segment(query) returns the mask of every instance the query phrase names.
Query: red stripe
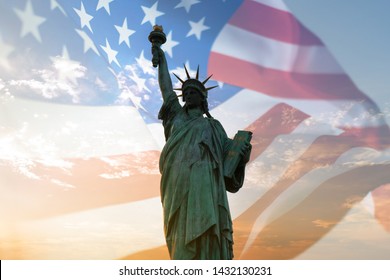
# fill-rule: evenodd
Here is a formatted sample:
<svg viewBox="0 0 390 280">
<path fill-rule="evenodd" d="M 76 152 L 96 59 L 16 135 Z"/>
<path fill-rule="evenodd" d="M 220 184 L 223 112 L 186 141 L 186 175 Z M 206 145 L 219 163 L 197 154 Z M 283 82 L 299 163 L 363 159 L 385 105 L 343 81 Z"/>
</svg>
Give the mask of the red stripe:
<svg viewBox="0 0 390 280">
<path fill-rule="evenodd" d="M 260 3 L 246 0 L 229 21 L 229 24 L 242 28 L 262 36 L 289 43 L 301 45 L 323 45 L 320 39 L 317 37 L 300 23 L 293 15 L 288 12 L 279 10 Z"/>
<path fill-rule="evenodd" d="M 258 157 L 274 140 L 277 136 L 290 133 L 303 121 L 310 116 L 284 103 L 281 103 L 276 105 L 259 118 L 249 126 L 245 129 L 253 132 L 253 134 L 251 142 L 252 146 L 251 159 L 252 160 Z"/>
<path fill-rule="evenodd" d="M 347 75 L 343 74 L 310 74 L 294 73 L 266 68 L 239 59 L 213 52 L 212 52 L 209 59 L 208 69 L 209 73 L 213 73 L 214 79 L 237 86 L 254 90 L 275 97 L 285 98 L 321 100 L 367 100 L 367 97 L 358 89 Z"/>
</svg>

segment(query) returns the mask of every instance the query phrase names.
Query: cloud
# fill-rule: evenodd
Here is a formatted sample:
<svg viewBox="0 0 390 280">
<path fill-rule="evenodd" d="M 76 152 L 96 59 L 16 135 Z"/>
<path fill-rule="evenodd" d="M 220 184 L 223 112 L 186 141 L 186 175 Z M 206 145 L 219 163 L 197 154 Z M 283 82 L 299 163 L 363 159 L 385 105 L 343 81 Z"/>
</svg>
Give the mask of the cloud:
<svg viewBox="0 0 390 280">
<path fill-rule="evenodd" d="M 58 185 L 59 186 L 64 187 L 68 189 L 69 188 L 76 188 L 75 186 L 64 182 L 56 179 L 51 179 L 50 181 L 54 184 Z"/>
<path fill-rule="evenodd" d="M 337 159 L 336 163 L 343 166 L 352 168 L 353 167 L 367 166 L 375 164 L 388 164 L 390 156 L 390 149 L 384 150 L 383 151 L 377 150 L 371 148 L 367 148 L 357 147 L 358 148 L 353 148 L 349 150 L 343 154 Z"/>
<path fill-rule="evenodd" d="M 135 174 L 130 174 L 130 172 L 126 170 L 123 170 L 123 171 L 111 173 L 105 173 L 98 175 L 101 177 L 107 179 L 119 179 L 131 176 Z"/>
<path fill-rule="evenodd" d="M 2 165 L 7 166 L 5 167 L 10 166 L 20 174 L 30 179 L 36 180 L 40 180 L 42 178 L 37 174 L 32 171 L 36 167 L 36 163 L 31 159 L 26 157 L 20 156 L 16 156 L 4 158 L 4 156 L 0 154 L 0 168 L 1 166 Z"/>
<path fill-rule="evenodd" d="M 54 69 L 56 70 L 56 77 L 57 75 L 59 81 L 61 81 L 65 83 L 71 83 L 71 84 L 76 86 L 78 84 L 77 81 L 79 79 L 85 77 L 86 72 L 87 68 L 82 65 L 77 61 L 71 60 L 65 57 L 59 56 L 55 56 L 57 57 L 52 58 L 53 64 Z"/>
<path fill-rule="evenodd" d="M 151 60 L 146 59 L 144 55 L 144 50 L 142 50 L 142 51 L 139 58 L 136 58 L 137 63 L 139 68 L 142 69 L 143 73 L 146 74 L 150 75 L 154 77 L 158 74 L 157 73 L 156 69 L 152 67 L 152 63 Z"/>
<path fill-rule="evenodd" d="M 95 85 L 98 86 L 99 89 L 103 91 L 108 91 L 109 88 L 107 84 L 102 80 L 98 77 L 95 80 Z"/>
<path fill-rule="evenodd" d="M 106 169 L 111 172 L 105 172 L 99 176 L 107 179 L 111 179 L 128 177 L 135 174 L 143 174 L 152 175 L 159 174 L 158 163 L 153 155 L 145 154 L 140 153 L 133 157 L 129 157 L 125 156 L 113 158 L 107 157 L 101 157 L 100 160 L 106 164 L 107 164 L 108 168 Z"/>
<path fill-rule="evenodd" d="M 52 63 L 50 67 L 43 69 L 34 69 L 30 72 L 31 76 L 29 79 L 13 79 L 3 84 L 3 87 L 7 86 L 12 93 L 18 92 L 24 95 L 32 93 L 45 99 L 70 98 L 73 103 L 80 103 L 81 88 L 78 81 L 86 77 L 87 69 L 78 62 L 59 56 L 53 58 L 52 59 Z"/>
<path fill-rule="evenodd" d="M 382 112 L 373 108 L 372 104 L 366 101 L 351 101 L 342 100 L 338 101 L 335 101 L 331 103 L 327 103 L 322 101 L 293 101 L 294 106 L 304 112 L 308 113 L 312 117 L 305 120 L 304 123 L 307 127 L 311 127 L 323 124 L 327 124 L 333 128 L 363 127 L 370 127 L 383 125 L 385 119 L 390 117 L 388 106 L 388 104 L 381 104 L 383 108 Z"/>
<path fill-rule="evenodd" d="M 318 219 L 311 222 L 316 226 L 316 227 L 325 228 L 325 229 L 338 223 L 334 221 L 329 221 Z"/>
</svg>

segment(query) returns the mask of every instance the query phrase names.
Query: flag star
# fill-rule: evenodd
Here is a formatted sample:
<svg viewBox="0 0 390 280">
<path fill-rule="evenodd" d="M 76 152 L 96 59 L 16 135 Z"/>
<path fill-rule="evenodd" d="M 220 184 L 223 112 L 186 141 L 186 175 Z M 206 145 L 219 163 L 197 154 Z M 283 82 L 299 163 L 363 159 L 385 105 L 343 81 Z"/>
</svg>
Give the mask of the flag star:
<svg viewBox="0 0 390 280">
<path fill-rule="evenodd" d="M 97 11 L 102 8 L 104 7 L 108 14 L 110 15 L 110 11 L 109 4 L 115 0 L 99 0 L 98 4 L 97 5 L 96 11 Z"/>
<path fill-rule="evenodd" d="M 26 6 L 24 10 L 24 11 L 19 10 L 15 8 L 15 11 L 17 15 L 22 22 L 22 26 L 21 37 L 23 37 L 28 34 L 30 33 L 40 42 L 42 42 L 39 30 L 39 27 L 46 19 L 42 17 L 35 15 L 33 9 L 32 5 L 30 0 L 26 2 Z"/>
<path fill-rule="evenodd" d="M 133 70 L 132 76 L 129 77 L 135 82 L 135 83 L 138 88 L 139 92 L 144 92 L 144 90 L 145 90 L 149 92 L 151 91 L 146 87 L 145 82 L 146 84 L 146 79 L 140 78 Z"/>
<path fill-rule="evenodd" d="M 141 24 L 143 24 L 147 22 L 150 22 L 153 27 L 156 23 L 156 18 L 160 16 L 164 15 L 164 13 L 157 10 L 158 1 L 150 8 L 142 6 L 141 7 L 145 15 L 143 19 Z"/>
<path fill-rule="evenodd" d="M 187 13 L 189 13 L 191 6 L 195 4 L 200 3 L 200 1 L 198 0 L 181 0 L 181 1 L 177 6 L 176 4 L 175 8 L 179 8 L 184 7 Z"/>
<path fill-rule="evenodd" d="M 104 46 L 100 45 L 103 50 L 104 50 L 107 55 L 109 63 L 110 65 L 113 61 L 114 62 L 120 67 L 120 65 L 116 57 L 116 56 L 118 53 L 118 52 L 112 49 L 106 37 L 106 45 Z"/>
<path fill-rule="evenodd" d="M 172 50 L 172 48 L 179 44 L 179 42 L 175 41 L 172 40 L 172 32 L 171 30 L 167 36 L 167 40 L 166 42 L 162 47 L 163 50 L 166 51 L 171 58 L 173 57 Z"/>
<path fill-rule="evenodd" d="M 148 74 L 154 76 L 156 75 L 156 71 L 155 70 L 152 66 L 152 62 L 144 57 L 144 50 L 142 50 L 142 51 L 139 58 L 136 58 L 136 60 L 138 64 L 142 70 L 144 74 Z"/>
<path fill-rule="evenodd" d="M 60 4 L 58 4 L 57 0 L 50 0 L 50 2 L 51 10 L 55 10 L 57 7 L 65 16 L 66 14 L 64 10 Z"/>
<path fill-rule="evenodd" d="M 126 43 L 128 47 L 130 47 L 129 36 L 131 36 L 136 31 L 129 29 L 128 30 L 127 19 L 128 18 L 125 18 L 122 26 L 118 26 L 116 24 L 115 27 L 119 33 L 119 43 L 120 45 L 123 41 L 124 42 Z"/>
<path fill-rule="evenodd" d="M 94 17 L 86 13 L 83 3 L 81 1 L 81 5 L 80 10 L 74 8 L 75 11 L 78 15 L 80 17 L 81 27 L 82 29 L 85 26 L 87 26 L 89 30 L 93 33 L 90 23 L 90 22 L 93 18 Z"/>
<path fill-rule="evenodd" d="M 192 36 L 190 35 L 195 35 L 198 40 L 202 39 L 201 38 L 201 33 L 206 30 L 210 29 L 211 28 L 205 25 L 204 26 L 205 17 L 202 18 L 202 19 L 197 22 L 189 21 L 190 26 L 191 24 L 191 29 L 186 36 L 187 37 Z"/>
<path fill-rule="evenodd" d="M 98 55 L 100 55 L 99 52 L 96 47 L 94 43 L 90 37 L 82 30 L 80 30 L 76 29 L 76 31 L 80 36 L 83 40 L 84 44 L 84 53 L 85 53 L 90 49 L 96 53 Z"/>
</svg>

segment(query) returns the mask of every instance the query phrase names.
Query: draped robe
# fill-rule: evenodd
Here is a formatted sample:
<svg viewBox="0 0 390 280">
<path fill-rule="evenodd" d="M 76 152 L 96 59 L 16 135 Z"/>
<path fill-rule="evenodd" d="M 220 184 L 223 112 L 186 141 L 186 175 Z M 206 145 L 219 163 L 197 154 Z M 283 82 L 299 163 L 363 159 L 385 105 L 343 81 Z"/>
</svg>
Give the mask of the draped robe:
<svg viewBox="0 0 390 280">
<path fill-rule="evenodd" d="M 232 222 L 227 197 L 225 180 L 223 174 L 223 164 L 224 158 L 232 143 L 222 126 L 218 121 L 212 118 L 205 118 L 200 111 L 186 111 L 180 104 L 175 94 L 171 94 L 164 102 L 158 117 L 163 120 L 166 143 L 161 153 L 159 165 L 161 175 L 161 195 L 164 217 L 164 232 L 171 259 L 233 259 L 233 253 Z M 244 175 L 244 166 L 237 170 L 237 175 L 233 182 L 235 190 L 241 187 Z M 231 179 L 228 184 L 232 184 Z"/>
</svg>

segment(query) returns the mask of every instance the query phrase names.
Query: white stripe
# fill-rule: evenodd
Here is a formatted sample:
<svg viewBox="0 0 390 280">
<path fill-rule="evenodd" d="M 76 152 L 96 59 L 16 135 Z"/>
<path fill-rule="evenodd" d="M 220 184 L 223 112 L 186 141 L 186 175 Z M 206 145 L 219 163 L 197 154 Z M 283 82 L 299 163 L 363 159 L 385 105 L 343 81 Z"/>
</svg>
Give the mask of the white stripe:
<svg viewBox="0 0 390 280">
<path fill-rule="evenodd" d="M 153 123 L 147 124 L 147 126 L 158 147 L 160 151 L 161 150 L 162 150 L 166 142 L 164 134 L 164 131 L 162 123 L 158 122 L 160 123 Z"/>
<path fill-rule="evenodd" d="M 135 108 L 127 106 L 98 107 L 76 106 L 63 105 L 43 102 L 36 102 L 16 98 L 0 103 L 0 126 L 2 130 L 0 141 L 0 158 L 9 160 L 17 157 L 46 158 L 93 157 L 138 152 L 158 149 L 143 120 Z"/>
<path fill-rule="evenodd" d="M 261 36 L 230 24 L 227 24 L 219 34 L 212 48 L 213 52 L 229 56 L 267 68 L 283 71 L 310 74 L 337 74 L 344 73 L 339 65 L 329 52 L 325 46 L 301 46 L 283 42 Z"/>
</svg>

